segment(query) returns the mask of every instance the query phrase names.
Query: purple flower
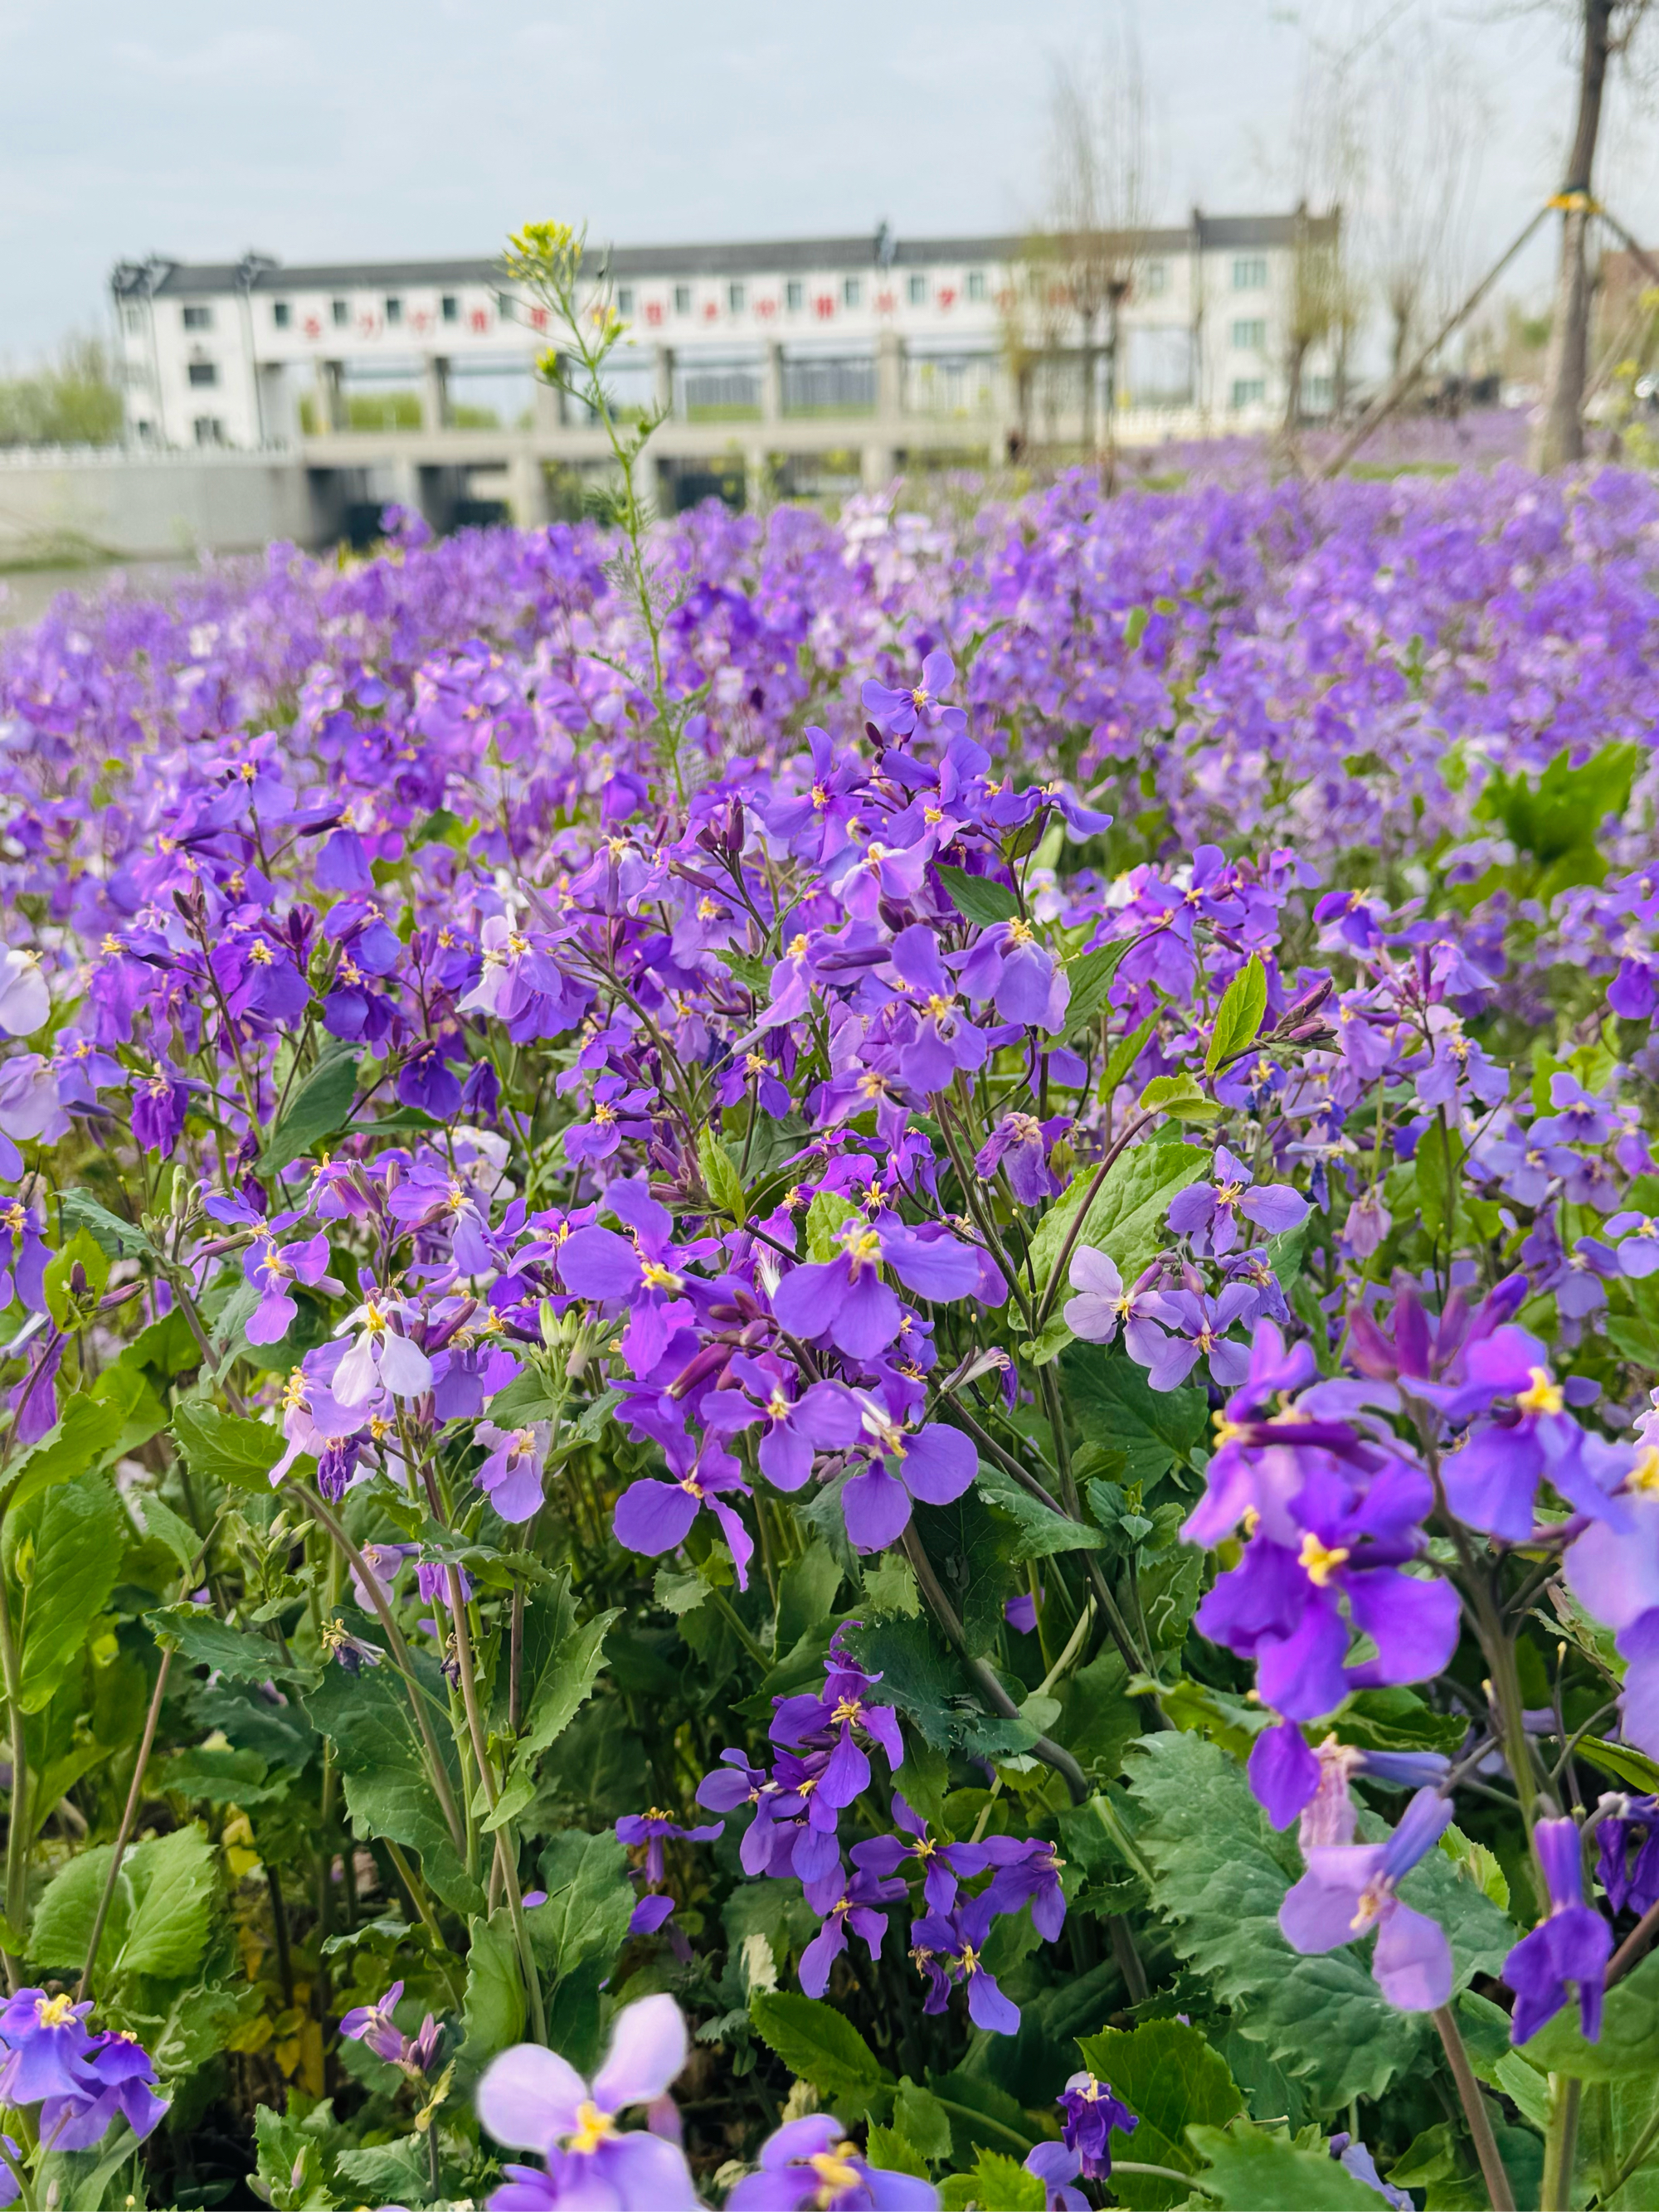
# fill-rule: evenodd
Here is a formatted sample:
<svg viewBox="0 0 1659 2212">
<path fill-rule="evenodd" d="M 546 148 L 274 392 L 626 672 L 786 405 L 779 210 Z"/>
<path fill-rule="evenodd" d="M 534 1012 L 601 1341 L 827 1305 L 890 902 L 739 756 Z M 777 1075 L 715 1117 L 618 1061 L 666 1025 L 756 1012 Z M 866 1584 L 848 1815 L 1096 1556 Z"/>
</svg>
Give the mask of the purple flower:
<svg viewBox="0 0 1659 2212">
<path fill-rule="evenodd" d="M 1124 1341 L 1132 1358 L 1146 1369 L 1149 1388 L 1164 1393 L 1178 1387 L 1202 1356 L 1212 1379 L 1220 1389 L 1232 1389 L 1249 1370 L 1247 1347 L 1227 1338 L 1226 1331 L 1254 1308 L 1256 1292 L 1249 1283 L 1229 1282 L 1216 1298 L 1194 1290 L 1149 1293 L 1143 1301 L 1141 1315 L 1127 1322 Z"/>
<path fill-rule="evenodd" d="M 487 1493 L 503 1522 L 518 1525 L 532 1518 L 544 1503 L 543 1474 L 551 1435 L 550 1424 L 543 1421 L 507 1431 L 488 1419 L 478 1422 L 474 1432 L 476 1440 L 489 1448 L 486 1457 L 474 1474 L 475 1485 Z"/>
<path fill-rule="evenodd" d="M 882 1879 L 863 1867 L 847 1878 L 837 1856 L 826 1874 L 805 1884 L 807 1903 L 824 1917 L 819 1931 L 802 1952 L 798 1970 L 801 1988 L 810 1997 L 823 1997 L 834 1960 L 847 1948 L 848 1927 L 864 1941 L 872 1958 L 878 1957 L 888 1925 L 885 1911 L 878 1908 L 902 1900 L 908 1893 L 903 1881 Z"/>
<path fill-rule="evenodd" d="M 1063 1864 L 1052 1844 L 1038 1838 L 1020 1841 L 1006 1837 L 989 1837 L 982 1845 L 990 1863 L 999 1869 L 984 1895 L 994 1916 L 1015 1913 L 1030 1899 L 1033 1923 L 1038 1933 L 1049 1942 L 1056 1941 L 1065 1921 L 1066 1906 L 1059 1874 Z"/>
<path fill-rule="evenodd" d="M 757 1358 L 740 1352 L 730 1360 L 726 1375 L 753 1395 L 723 1388 L 702 1399 L 699 1412 L 707 1430 L 723 1437 L 761 1422 L 763 1431 L 757 1452 L 761 1470 L 777 1490 L 793 1492 L 808 1481 L 817 1451 L 849 1447 L 861 1433 L 860 1406 L 842 1385 L 827 1381 L 812 1384 L 797 1398 L 788 1393 L 796 1371 L 770 1354 Z"/>
<path fill-rule="evenodd" d="M 1031 1114 L 1018 1112 L 1003 1115 L 992 1135 L 974 1159 L 975 1173 L 982 1179 L 991 1179 L 1001 1165 L 1014 1196 L 1022 1205 L 1033 1206 L 1058 1193 L 1061 1186 L 1048 1164 L 1046 1126 Z"/>
<path fill-rule="evenodd" d="M 258 1237 L 244 1255 L 243 1265 L 246 1279 L 260 1291 L 259 1303 L 245 1325 L 248 1343 L 266 1346 L 283 1338 L 298 1310 L 286 1286 L 293 1280 L 338 1295 L 344 1287 L 328 1274 L 330 1254 L 327 1235 L 321 1231 L 311 1238 L 280 1248 L 269 1232 Z"/>
<path fill-rule="evenodd" d="M 978 1470 L 978 1448 L 964 1432 L 937 1421 L 911 1431 L 890 1401 L 901 1396 L 897 1389 L 889 1389 L 886 1404 L 868 1392 L 857 1393 L 864 1426 L 872 1439 L 877 1457 L 862 1473 L 850 1475 L 843 1485 L 841 1501 L 849 1542 L 861 1553 L 879 1551 L 897 1539 L 910 1520 L 913 1498 L 932 1505 L 951 1503 L 967 1489 Z"/>
<path fill-rule="evenodd" d="M 913 688 L 895 690 L 867 679 L 861 689 L 861 701 L 867 713 L 888 737 L 908 737 L 920 726 L 932 727 L 952 714 L 960 724 L 965 721 L 960 712 L 943 707 L 943 696 L 955 681 L 955 668 L 949 653 L 937 648 L 924 657 L 920 682 Z"/>
<path fill-rule="evenodd" d="M 1006 1624 L 1018 1633 L 1029 1636 L 1036 1627 L 1037 1600 L 1030 1592 L 1005 1601 L 1004 1616 Z"/>
<path fill-rule="evenodd" d="M 1537 1119 L 1532 1125 L 1531 1136 L 1535 1145 L 1600 1146 L 1612 1134 L 1613 1126 L 1602 1101 L 1583 1089 L 1577 1079 L 1565 1073 L 1557 1073 L 1551 1077 L 1551 1104 L 1557 1109 L 1553 1115 Z"/>
<path fill-rule="evenodd" d="M 335 1335 L 358 1333 L 337 1368 L 331 1388 L 335 1399 L 345 1407 L 362 1407 L 385 1392 L 404 1398 L 416 1396 L 431 1386 L 432 1369 L 426 1354 L 404 1331 L 418 1316 L 416 1309 L 386 1294 L 374 1292 L 337 1327 Z"/>
<path fill-rule="evenodd" d="M 1219 1257 L 1232 1250 L 1237 1241 L 1240 1214 L 1272 1235 L 1294 1229 L 1305 1220 L 1310 1211 L 1308 1201 L 1287 1184 L 1255 1188 L 1250 1170 L 1224 1146 L 1218 1146 L 1214 1158 L 1217 1182 L 1191 1184 L 1177 1194 L 1169 1208 L 1169 1225 L 1175 1233 L 1189 1236 L 1194 1253 Z"/>
<path fill-rule="evenodd" d="M 700 1510 L 708 1510 L 716 1520 L 732 1551 L 740 1590 L 747 1587 L 746 1570 L 754 1544 L 735 1508 L 726 1502 L 728 1494 L 752 1495 L 735 1459 L 716 1444 L 707 1441 L 699 1457 L 674 1481 L 637 1480 L 617 1499 L 611 1524 L 618 1542 L 632 1551 L 653 1557 L 673 1550 L 683 1541 Z M 667 1449 L 671 1468 L 682 1462 L 691 1449 L 687 1439 L 677 1437 Z"/>
<path fill-rule="evenodd" d="M 12 2106 L 31 2106 L 46 2098 L 78 2097 L 87 2084 L 84 2063 L 94 2047 L 83 2022 L 92 2008 L 89 2002 L 76 2004 L 67 1996 L 49 1996 L 37 1987 L 20 1990 L 0 2011 L 0 2036 L 8 2048 L 0 2066 L 0 2100 Z"/>
<path fill-rule="evenodd" d="M 969 951 L 959 957 L 959 987 L 975 1005 L 991 1001 L 1003 1021 L 1057 1034 L 1064 1030 L 1071 986 L 1064 970 L 1037 940 L 1030 922 L 1017 917 L 984 928 Z"/>
<path fill-rule="evenodd" d="M 645 1879 L 649 1885 L 659 1884 L 664 1878 L 664 1846 L 666 1840 L 712 1841 L 724 1833 L 723 1821 L 690 1829 L 677 1824 L 669 1814 L 652 1807 L 645 1814 L 619 1817 L 615 1826 L 618 1839 L 629 1847 L 643 1847 L 645 1853 Z"/>
<path fill-rule="evenodd" d="M 890 966 L 907 993 L 908 1030 L 899 1048 L 898 1074 L 906 1089 L 926 1097 L 946 1087 L 959 1069 L 972 1073 L 982 1066 L 989 1049 L 985 1032 L 972 1023 L 957 1003 L 957 987 L 944 967 L 935 932 L 921 924 L 914 924 L 897 933 L 890 949 Z"/>
<path fill-rule="evenodd" d="M 1607 1235 L 1622 1239 L 1615 1248 L 1620 1271 L 1628 1278 L 1640 1280 L 1659 1271 L 1659 1221 L 1636 1211 L 1625 1211 L 1613 1214 L 1606 1224 Z"/>
<path fill-rule="evenodd" d="M 1577 1510 L 1627 1530 L 1629 1511 L 1608 1493 L 1628 1464 L 1629 1454 L 1618 1454 L 1584 1434 L 1566 1410 L 1565 1392 L 1552 1376 L 1540 1340 L 1517 1327 L 1505 1325 L 1468 1348 L 1462 1384 L 1423 1389 L 1454 1419 L 1511 1396 L 1513 1411 L 1476 1430 L 1443 1463 L 1444 1488 L 1453 1513 L 1468 1525 L 1510 1542 L 1523 1541 L 1532 1531 L 1536 1490 L 1545 1478 Z"/>
<path fill-rule="evenodd" d="M 772 1297 L 773 1311 L 783 1329 L 809 1342 L 826 1340 L 853 1359 L 869 1360 L 885 1349 L 899 1334 L 902 1318 L 898 1297 L 880 1278 L 879 1267 L 886 1263 L 909 1288 L 926 1298 L 948 1302 L 973 1293 L 980 1280 L 980 1257 L 971 1248 L 952 1237 L 923 1238 L 896 1222 L 874 1225 L 854 1219 L 840 1231 L 843 1256 L 824 1262 L 799 1265 L 783 1276 Z"/>
<path fill-rule="evenodd" d="M 1062 2143 L 1078 2157 L 1079 2170 L 1086 2179 L 1105 2180 L 1111 2172 L 1110 2133 L 1115 2130 L 1129 2135 L 1138 2127 L 1138 2118 L 1116 2095 L 1110 2084 L 1087 2070 L 1070 2075 L 1057 2101 L 1063 2111 Z"/>
<path fill-rule="evenodd" d="M 1042 2180 L 1044 2189 L 1044 2212 L 1090 2212 L 1090 2202 L 1082 2191 L 1072 2186 L 1082 2171 L 1082 2160 L 1078 2152 L 1063 2142 L 1051 2140 L 1037 2143 L 1024 2160 L 1024 2169 Z"/>
<path fill-rule="evenodd" d="M 1622 1501 L 1634 1524 L 1629 1533 L 1604 1521 L 1594 1521 L 1567 1548 L 1562 1559 L 1565 1577 L 1573 1595 L 1600 1621 L 1615 1632 L 1617 1649 L 1627 1664 L 1620 1705 L 1623 1735 L 1650 1757 L 1659 1757 L 1659 1447 L 1644 1445 L 1627 1479 L 1627 1494 Z"/>
<path fill-rule="evenodd" d="M 362 2042 L 382 2059 L 395 2063 L 403 2053 L 404 2038 L 392 2017 L 405 1986 L 401 1978 L 392 1984 L 382 1997 L 365 2006 L 353 2007 L 340 2019 L 340 2034 Z"/>
<path fill-rule="evenodd" d="M 490 2198 L 492 2212 L 538 2212 L 563 2200 L 616 2208 L 616 2212 L 696 2212 L 696 2192 L 679 2145 L 650 2131 L 621 2131 L 617 2117 L 628 2107 L 662 2100 L 685 2063 L 688 2048 L 684 2021 L 672 1997 L 659 1994 L 643 1997 L 617 2014 L 608 2051 L 590 2087 L 564 2059 L 538 2045 L 520 2045 L 495 2057 L 477 2087 L 477 2101 L 481 2123 L 498 2143 L 537 2150 L 546 2161 L 546 2172 L 508 2165 L 509 2185 Z"/>
<path fill-rule="evenodd" d="M 1659 1801 L 1651 1796 L 1620 1796 L 1611 1799 L 1612 1809 L 1604 1812 L 1595 1830 L 1599 1848 L 1597 1874 L 1615 1916 L 1628 1906 L 1640 1916 L 1659 1900 Z"/>
<path fill-rule="evenodd" d="M 830 2114 L 811 2114 L 785 2124 L 762 2145 L 759 2171 L 741 2179 L 725 2201 L 729 2212 L 929 2212 L 939 2204 L 938 2193 L 930 2183 L 910 2175 L 871 2166 Z"/>
<path fill-rule="evenodd" d="M 1534 1826 L 1534 1842 L 1549 1897 L 1546 1917 L 1510 1951 L 1501 1977 L 1516 1995 L 1511 2027 L 1511 2042 L 1521 2045 L 1536 2033 L 1567 2002 L 1570 1984 L 1577 1985 L 1583 2037 L 1592 2043 L 1599 2039 L 1606 1971 L 1612 1948 L 1612 1931 L 1601 1916 L 1583 1902 L 1582 1841 L 1578 1826 L 1571 1819 L 1545 1819 Z"/>
<path fill-rule="evenodd" d="M 922 2009 L 934 2014 L 945 2009 L 949 1988 L 954 1983 L 966 1988 L 969 2017 L 974 2026 L 1001 2035 L 1018 2033 L 1020 2009 L 1006 1996 L 983 1963 L 982 1953 L 994 1916 L 988 1893 L 958 1905 L 948 1915 L 931 1911 L 913 1924 L 910 1955 L 931 1985 Z"/>
<path fill-rule="evenodd" d="M 42 2103 L 39 2125 L 41 2143 L 63 2153 L 88 2149 L 100 2142 L 117 2117 L 125 2118 L 139 2142 L 153 2131 L 168 2108 L 154 2092 L 157 2077 L 150 2058 L 135 2037 L 120 2031 L 106 2031 L 93 2038 L 84 2065 L 86 2081 L 76 2094 L 47 2097 Z"/>
<path fill-rule="evenodd" d="M 1307 1855 L 1307 1872 L 1288 1893 L 1278 1915 L 1280 1929 L 1291 1948 L 1304 1955 L 1324 1953 L 1376 1930 L 1372 1972 L 1385 1998 L 1398 2009 L 1433 2011 L 1449 2001 L 1454 1965 L 1445 1933 L 1432 1919 L 1399 1902 L 1396 1885 L 1437 1842 L 1453 1817 L 1451 1803 L 1431 1789 L 1419 1791 L 1392 1836 L 1383 1845 L 1345 1844 L 1316 1847 Z"/>
<path fill-rule="evenodd" d="M 50 1017 L 52 999 L 36 954 L 31 950 L 8 946 L 0 954 L 0 1030 L 11 1038 L 30 1036 L 43 1026 Z"/>
<path fill-rule="evenodd" d="M 939 1843 L 928 1836 L 927 1821 L 895 1790 L 892 1802 L 894 1822 L 911 1840 L 898 1836 L 878 1838 L 854 1844 L 850 1854 L 856 1866 L 882 1876 L 893 1876 L 907 1860 L 914 1860 L 925 1874 L 924 1900 L 928 1912 L 949 1913 L 956 1899 L 958 1881 L 971 1879 L 992 1862 L 984 1844 Z"/>
</svg>

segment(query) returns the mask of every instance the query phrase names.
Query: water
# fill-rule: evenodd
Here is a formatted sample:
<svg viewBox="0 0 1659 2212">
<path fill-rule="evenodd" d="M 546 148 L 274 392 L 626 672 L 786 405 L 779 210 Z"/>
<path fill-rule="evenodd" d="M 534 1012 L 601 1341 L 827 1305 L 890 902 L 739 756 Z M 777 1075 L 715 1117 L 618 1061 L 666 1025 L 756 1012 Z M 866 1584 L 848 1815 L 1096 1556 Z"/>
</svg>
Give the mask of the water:
<svg viewBox="0 0 1659 2212">
<path fill-rule="evenodd" d="M 0 571 L 0 630 L 27 626 L 42 617 L 58 593 L 65 590 L 96 599 L 118 582 L 125 581 L 137 592 L 163 596 L 171 581 L 197 570 L 198 563 L 192 558 L 178 558 L 106 565 L 77 565 Z"/>
</svg>

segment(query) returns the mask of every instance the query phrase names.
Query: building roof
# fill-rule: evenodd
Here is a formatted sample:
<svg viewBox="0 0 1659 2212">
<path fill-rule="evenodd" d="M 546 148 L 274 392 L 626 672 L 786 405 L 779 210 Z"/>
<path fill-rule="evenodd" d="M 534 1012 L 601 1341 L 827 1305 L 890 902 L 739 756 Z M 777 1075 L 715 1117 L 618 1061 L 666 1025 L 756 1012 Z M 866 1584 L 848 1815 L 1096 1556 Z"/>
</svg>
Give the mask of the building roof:
<svg viewBox="0 0 1659 2212">
<path fill-rule="evenodd" d="M 1012 262 L 1024 257 L 1029 240 L 1019 234 L 894 240 L 884 229 L 868 234 L 794 240 L 589 247 L 588 261 L 618 279 L 742 276 L 900 265 Z M 501 284 L 506 274 L 498 260 L 360 261 L 288 265 L 266 256 L 250 255 L 242 262 L 188 264 L 161 258 L 117 264 L 110 282 L 117 297 L 221 295 L 241 289 L 266 293 Z M 1163 254 L 1188 251 L 1194 239 L 1206 250 L 1285 247 L 1295 244 L 1299 218 L 1294 213 L 1213 216 L 1195 211 L 1190 226 L 1150 229 L 1137 234 L 1137 252 Z M 1337 235 L 1340 215 L 1306 217 L 1308 236 L 1322 243 Z"/>
</svg>

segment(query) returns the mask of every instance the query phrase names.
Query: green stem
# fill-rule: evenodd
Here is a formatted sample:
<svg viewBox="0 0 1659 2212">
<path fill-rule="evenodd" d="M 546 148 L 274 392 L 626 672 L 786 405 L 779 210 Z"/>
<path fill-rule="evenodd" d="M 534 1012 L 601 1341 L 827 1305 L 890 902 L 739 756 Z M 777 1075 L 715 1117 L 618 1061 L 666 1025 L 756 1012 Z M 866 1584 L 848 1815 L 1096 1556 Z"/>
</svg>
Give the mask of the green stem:
<svg viewBox="0 0 1659 2212">
<path fill-rule="evenodd" d="M 383 1838 L 386 1850 L 422 1923 L 432 1941 L 438 1966 L 443 1973 L 459 2011 L 465 2008 L 465 1988 L 455 1972 L 451 1950 L 444 1936 L 425 1885 L 410 1863 L 401 1845 Z"/>
<path fill-rule="evenodd" d="M 12 1928 L 21 1932 L 26 1902 L 27 1841 L 30 1832 L 27 1802 L 28 1778 L 21 1695 L 21 1673 L 13 1635 L 3 1569 L 0 1565 L 0 1663 L 8 1704 L 12 1770 L 5 1883 L 5 1914 Z M 15 1991 L 20 1985 L 21 1962 L 8 1953 L 4 1960 L 9 1985 Z"/>
<path fill-rule="evenodd" d="M 1551 2075 L 1551 2110 L 1546 2137 L 1540 2194 L 1540 2212 L 1571 2212 L 1571 2197 L 1583 2084 L 1577 2077 Z"/>
<path fill-rule="evenodd" d="M 76 2002 L 85 2001 L 125 1849 L 134 1825 L 142 1795 L 143 1782 L 152 1748 L 168 1679 L 173 1652 L 170 1648 L 162 1651 L 156 1681 L 152 1693 L 125 1804 L 88 1942 L 85 1961 L 76 1992 Z"/>
<path fill-rule="evenodd" d="M 1080 1237 L 1095 1200 L 1111 1170 L 1133 1139 L 1155 1117 L 1155 1112 L 1150 1110 L 1132 1120 L 1104 1154 L 1073 1217 L 1036 1309 L 1032 1334 L 1039 1337 L 1066 1273 L 1071 1255 Z"/>
<path fill-rule="evenodd" d="M 1487 2109 L 1449 2005 L 1437 2008 L 1432 2016 L 1451 2069 L 1477 2154 L 1492 2212 L 1515 2212 L 1515 2197 L 1498 2151 Z"/>
<path fill-rule="evenodd" d="M 1656 2112 L 1644 2129 L 1632 2151 L 1620 2166 L 1611 2183 L 1601 2189 L 1600 2195 L 1602 2203 L 1609 2202 L 1638 2170 L 1659 2138 L 1659 2112 Z"/>
</svg>

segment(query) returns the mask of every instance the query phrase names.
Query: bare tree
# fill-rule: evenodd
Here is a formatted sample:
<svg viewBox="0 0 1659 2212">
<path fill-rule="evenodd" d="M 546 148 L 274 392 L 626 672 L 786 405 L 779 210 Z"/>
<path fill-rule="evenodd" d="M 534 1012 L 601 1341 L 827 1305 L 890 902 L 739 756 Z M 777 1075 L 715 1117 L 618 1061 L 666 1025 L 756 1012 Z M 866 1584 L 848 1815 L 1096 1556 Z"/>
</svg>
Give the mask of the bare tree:
<svg viewBox="0 0 1659 2212">
<path fill-rule="evenodd" d="M 1363 314 L 1363 301 L 1344 252 L 1343 210 L 1360 198 L 1366 174 L 1366 151 L 1357 67 L 1359 48 L 1340 50 L 1312 47 L 1306 57 L 1293 116 L 1290 149 L 1297 211 L 1285 327 L 1285 433 L 1293 434 L 1302 417 L 1304 374 L 1309 356 L 1319 346 L 1328 346 L 1336 360 L 1344 362 Z"/>
<path fill-rule="evenodd" d="M 1151 198 L 1147 95 L 1139 46 L 1127 11 L 1098 58 L 1081 66 L 1056 65 L 1050 100 L 1048 152 L 1049 191 L 1044 249 L 1060 276 L 1081 331 L 1081 436 L 1085 455 L 1096 451 L 1095 410 L 1097 373 L 1103 335 L 1107 446 L 1115 445 L 1121 308 L 1133 287 Z"/>
<path fill-rule="evenodd" d="M 1398 376 L 1413 347 L 1449 315 L 1456 297 L 1467 289 L 1466 246 L 1479 178 L 1486 106 L 1462 53 L 1441 37 L 1431 21 L 1423 21 L 1380 49 L 1372 79 L 1376 89 L 1370 119 L 1376 149 L 1377 192 L 1370 216 L 1378 284 L 1389 320 L 1391 372 Z"/>
<path fill-rule="evenodd" d="M 1559 255 L 1546 371 L 1546 398 L 1533 442 L 1533 465 L 1546 471 L 1583 458 L 1585 450 L 1583 410 L 1588 371 L 1591 291 L 1587 240 L 1595 207 L 1591 191 L 1610 64 L 1617 58 L 1629 58 L 1635 36 L 1650 9 L 1650 0 L 1570 0 L 1577 25 L 1578 71 L 1575 125 L 1559 200 L 1562 213 Z"/>
</svg>

